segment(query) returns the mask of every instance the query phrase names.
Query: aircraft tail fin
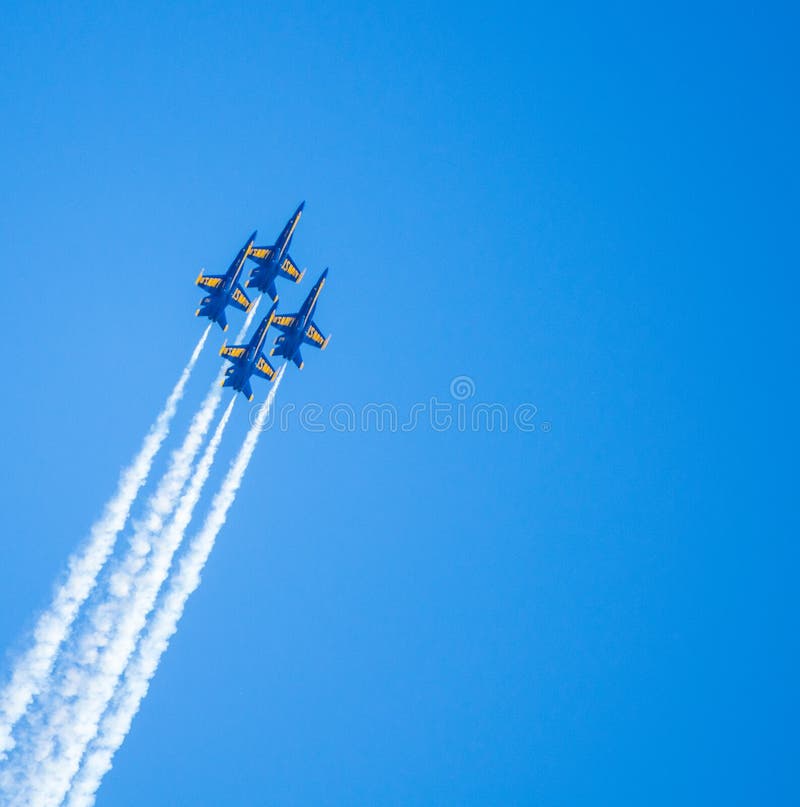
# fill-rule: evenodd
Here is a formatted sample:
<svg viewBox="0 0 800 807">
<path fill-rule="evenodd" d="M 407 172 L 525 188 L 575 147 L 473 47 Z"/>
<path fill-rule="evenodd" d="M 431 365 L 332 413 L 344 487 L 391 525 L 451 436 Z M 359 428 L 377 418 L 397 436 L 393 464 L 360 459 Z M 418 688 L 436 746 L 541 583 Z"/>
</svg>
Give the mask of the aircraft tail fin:
<svg viewBox="0 0 800 807">
<path fill-rule="evenodd" d="M 195 313 L 196 316 L 208 317 L 211 320 L 217 322 L 223 331 L 227 330 L 227 320 L 224 308 L 217 310 L 213 303 L 213 298 L 209 296 L 202 299 Z"/>
<path fill-rule="evenodd" d="M 274 272 L 256 267 L 252 272 L 250 277 L 245 284 L 247 288 L 255 288 L 265 293 L 271 298 L 273 302 L 277 302 L 278 298 L 278 294 L 275 284 Z"/>
<path fill-rule="evenodd" d="M 270 356 L 276 356 L 283 357 L 291 361 L 301 370 L 303 369 L 304 363 L 302 356 L 299 350 L 296 350 L 292 356 L 288 354 L 282 343 L 280 336 L 275 345 L 270 352 Z"/>
<path fill-rule="evenodd" d="M 230 387 L 241 392 L 251 401 L 254 395 L 248 378 L 243 383 L 240 383 L 234 368 L 229 368 L 224 379 L 221 384 L 222 387 Z"/>
</svg>

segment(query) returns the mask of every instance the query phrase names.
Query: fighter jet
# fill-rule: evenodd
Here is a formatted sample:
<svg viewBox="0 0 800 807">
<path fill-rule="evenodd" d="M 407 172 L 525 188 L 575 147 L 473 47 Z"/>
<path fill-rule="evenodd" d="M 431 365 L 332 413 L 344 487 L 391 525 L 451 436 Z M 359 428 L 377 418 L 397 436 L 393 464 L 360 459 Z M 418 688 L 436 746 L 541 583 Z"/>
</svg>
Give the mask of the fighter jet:
<svg viewBox="0 0 800 807">
<path fill-rule="evenodd" d="M 224 275 L 204 275 L 201 269 L 195 284 L 210 290 L 210 294 L 202 299 L 196 312 L 196 316 L 204 316 L 218 323 L 225 332 L 228 326 L 225 311 L 226 307 L 231 304 L 246 312 L 252 305 L 244 290 L 238 281 L 244 266 L 246 259 L 251 252 L 256 235 L 255 230 L 243 248 L 239 252 L 227 271 Z"/>
<path fill-rule="evenodd" d="M 279 276 L 291 279 L 297 284 L 302 280 L 305 270 L 301 272 L 288 254 L 293 234 L 304 209 L 305 202 L 302 202 L 285 226 L 274 245 L 263 247 L 254 247 L 251 251 L 250 256 L 258 265 L 252 272 L 246 284 L 247 288 L 255 288 L 269 295 L 273 301 L 278 301 L 278 296 L 275 286 L 275 280 Z"/>
<path fill-rule="evenodd" d="M 277 304 L 273 304 L 269 312 L 262 320 L 256 331 L 248 344 L 229 346 L 224 343 L 219 353 L 234 365 L 226 370 L 226 377 L 222 382 L 221 386 L 229 386 L 243 393 L 251 401 L 253 397 L 253 393 L 250 383 L 250 377 L 254 374 L 271 381 L 275 377 L 276 371 L 263 355 L 262 350 L 268 329 L 274 318 Z"/>
<path fill-rule="evenodd" d="M 275 341 L 275 346 L 271 351 L 270 355 L 283 357 L 294 362 L 301 370 L 304 363 L 299 348 L 304 344 L 309 344 L 321 349 L 326 348 L 331 335 L 325 338 L 312 319 L 317 304 L 318 298 L 324 285 L 328 272 L 326 267 L 297 314 L 288 315 L 278 314 L 273 318 L 272 325 L 283 332 Z"/>
</svg>

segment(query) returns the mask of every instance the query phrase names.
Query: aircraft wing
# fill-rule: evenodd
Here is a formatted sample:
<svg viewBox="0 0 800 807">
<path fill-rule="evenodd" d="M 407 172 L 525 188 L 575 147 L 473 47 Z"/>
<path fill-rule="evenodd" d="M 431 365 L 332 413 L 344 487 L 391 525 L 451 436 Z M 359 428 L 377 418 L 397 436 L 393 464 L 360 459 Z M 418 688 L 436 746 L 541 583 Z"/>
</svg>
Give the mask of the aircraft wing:
<svg viewBox="0 0 800 807">
<path fill-rule="evenodd" d="M 246 345 L 238 345 L 228 346 L 224 343 L 219 354 L 233 363 L 236 364 L 244 357 L 247 347 Z"/>
<path fill-rule="evenodd" d="M 252 248 L 249 256 L 257 262 L 266 264 L 274 251 L 274 246 L 269 246 L 267 247 L 254 247 Z"/>
<path fill-rule="evenodd" d="M 297 315 L 287 315 L 279 314 L 274 316 L 271 324 L 279 330 L 283 332 L 286 332 L 292 329 L 297 323 Z"/>
<path fill-rule="evenodd" d="M 263 354 L 260 354 L 253 369 L 254 374 L 271 381 L 274 377 L 276 373 L 275 369 L 272 366 L 266 359 Z"/>
<path fill-rule="evenodd" d="M 286 255 L 279 269 L 281 275 L 292 280 L 296 283 L 301 282 L 306 270 L 300 271 L 290 256 Z"/>
<path fill-rule="evenodd" d="M 224 276 L 206 276 L 201 272 L 196 279 L 196 285 L 212 290 L 220 288 L 224 282 L 225 278 Z"/>
<path fill-rule="evenodd" d="M 237 284 L 231 297 L 231 303 L 245 312 L 249 310 L 252 303 L 245 293 L 241 285 Z"/>
<path fill-rule="evenodd" d="M 327 346 L 330 336 L 324 337 L 313 321 L 312 321 L 307 328 L 303 336 L 303 341 L 324 350 Z"/>
</svg>

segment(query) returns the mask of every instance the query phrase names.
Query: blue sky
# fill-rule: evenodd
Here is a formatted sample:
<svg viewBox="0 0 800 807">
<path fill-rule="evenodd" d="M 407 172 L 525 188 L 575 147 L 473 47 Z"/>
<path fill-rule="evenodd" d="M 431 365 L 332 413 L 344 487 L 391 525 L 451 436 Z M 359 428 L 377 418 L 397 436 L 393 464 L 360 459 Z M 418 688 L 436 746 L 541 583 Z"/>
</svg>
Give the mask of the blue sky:
<svg viewBox="0 0 800 807">
<path fill-rule="evenodd" d="M 308 353 L 304 372 L 287 371 L 278 404 L 391 402 L 401 412 L 434 396 L 447 401 L 452 377 L 471 376 L 477 401 L 535 404 L 537 431 L 309 433 L 296 424 L 264 435 L 224 531 L 136 722 L 100 792 L 105 805 L 244 804 L 796 804 L 796 514 L 788 511 L 794 442 L 797 168 L 797 18 L 783 7 L 571 5 L 430 4 L 427 8 L 302 2 L 279 8 L 256 4 L 4 4 L 0 64 L 0 262 L 4 277 L 3 534 L 0 568 L 0 641 L 9 663 L 67 559 L 110 494 L 203 329 L 194 314 L 197 270 L 223 271 L 252 229 L 268 244 L 302 198 L 308 203 L 291 252 L 309 271 L 303 287 L 281 289 L 281 307 L 293 310 L 324 266 L 332 267 L 316 321 L 334 335 L 325 354 Z M 217 331 L 191 383 L 175 432 L 181 434 L 216 367 Z M 247 406 L 238 402 L 211 490 L 246 430 Z"/>
</svg>

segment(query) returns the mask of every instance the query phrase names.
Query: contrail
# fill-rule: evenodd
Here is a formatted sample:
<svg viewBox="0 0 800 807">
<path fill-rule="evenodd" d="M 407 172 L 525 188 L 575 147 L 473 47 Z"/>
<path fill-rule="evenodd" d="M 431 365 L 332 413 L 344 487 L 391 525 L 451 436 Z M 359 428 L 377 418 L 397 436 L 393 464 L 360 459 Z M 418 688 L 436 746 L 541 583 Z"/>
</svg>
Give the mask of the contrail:
<svg viewBox="0 0 800 807">
<path fill-rule="evenodd" d="M 210 511 L 199 533 L 195 536 L 171 579 L 166 594 L 151 619 L 149 627 L 126 671 L 123 681 L 101 723 L 100 729 L 66 798 L 66 807 L 85 807 L 94 803 L 95 795 L 104 775 L 112 766 L 113 757 L 125 738 L 172 636 L 175 632 L 188 598 L 199 587 L 201 573 L 238 490 L 275 397 L 285 369 L 285 364 L 279 370 L 265 403 L 260 410 L 212 503 Z"/>
<path fill-rule="evenodd" d="M 129 659 L 146 618 L 156 600 L 158 592 L 168 572 L 173 555 L 179 546 L 208 477 L 236 400 L 232 398 L 219 421 L 215 431 L 195 469 L 189 484 L 177 507 L 173 518 L 161 537 L 150 569 L 141 581 L 137 581 L 137 590 L 131 613 L 137 613 L 138 630 L 134 633 L 132 619 L 125 632 L 127 647 L 123 648 L 115 636 L 114 644 L 120 645 L 108 650 L 124 666 Z M 28 772 L 22 780 L 27 789 L 17 794 L 16 798 L 20 804 L 41 805 L 57 805 L 61 803 L 77 770 L 86 747 L 96 734 L 102 713 L 110 701 L 122 671 L 121 667 L 118 673 L 106 672 L 91 681 L 91 692 L 86 696 L 92 709 L 84 708 L 70 721 L 71 735 L 62 739 L 61 753 L 54 759 L 47 759 L 37 770 Z"/>
<path fill-rule="evenodd" d="M 170 566 L 186 527 L 175 529 L 175 519 L 163 533 L 164 523 L 175 508 L 222 395 L 220 384 L 223 368 L 194 417 L 182 445 L 172 453 L 169 467 L 148 501 L 144 518 L 137 524 L 126 556 L 118 569 L 111 575 L 108 594 L 94 609 L 78 647 L 78 656 L 64 663 L 57 689 L 39 704 L 36 710 L 39 719 L 15 764 L 17 784 L 34 788 L 32 803 L 56 803 L 44 796 L 53 789 L 63 795 L 89 741 L 94 737 L 101 715 L 112 696 Z M 242 339 L 256 313 L 259 297 L 253 305 L 237 338 Z M 209 444 L 212 459 L 218 445 L 217 440 Z"/>
<path fill-rule="evenodd" d="M 33 632 L 33 644 L 15 663 L 11 678 L 0 695 L 0 762 L 15 745 L 13 729 L 50 676 L 57 653 L 81 607 L 94 587 L 97 577 L 112 551 L 117 535 L 124 526 L 137 493 L 148 477 L 154 459 L 166 437 L 189 378 L 212 328 L 210 323 L 200 338 L 188 362 L 133 461 L 121 474 L 115 494 L 106 505 L 102 516 L 92 527 L 88 538 L 83 547 L 68 560 L 66 580 L 59 585 L 48 609 L 39 617 Z"/>
</svg>

